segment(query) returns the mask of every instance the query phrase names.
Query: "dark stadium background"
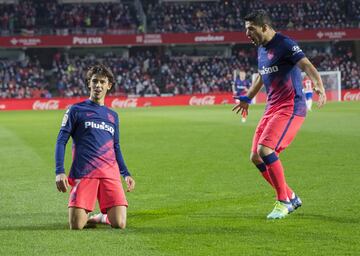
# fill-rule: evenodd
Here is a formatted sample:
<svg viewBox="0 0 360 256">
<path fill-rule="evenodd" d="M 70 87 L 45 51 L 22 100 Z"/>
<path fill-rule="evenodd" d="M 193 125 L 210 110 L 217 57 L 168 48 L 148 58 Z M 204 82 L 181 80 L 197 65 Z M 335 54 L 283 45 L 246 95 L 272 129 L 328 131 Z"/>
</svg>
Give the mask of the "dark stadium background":
<svg viewBox="0 0 360 256">
<path fill-rule="evenodd" d="M 111 95 L 116 97 L 163 96 L 201 94 L 225 94 L 231 92 L 232 73 L 236 69 L 246 70 L 248 80 L 256 70 L 256 50 L 249 42 L 244 33 L 244 15 L 254 9 L 263 8 L 268 10 L 273 17 L 275 29 L 289 35 L 298 41 L 303 50 L 320 71 L 341 71 L 341 88 L 348 91 L 343 91 L 343 100 L 358 100 L 360 73 L 360 5 L 358 0 L 326 1 L 301 0 L 287 1 L 172 1 L 70 0 L 33 1 L 29 0 L 0 0 L 0 98 L 3 102 L 0 109 L 13 109 L 8 99 L 68 98 L 86 96 L 88 92 L 83 79 L 85 70 L 88 66 L 97 62 L 102 62 L 110 66 L 116 75 L 116 85 Z M 228 102 L 227 98 L 216 100 L 221 103 Z M 32 103 L 24 104 L 24 108 L 35 105 Z"/>
</svg>

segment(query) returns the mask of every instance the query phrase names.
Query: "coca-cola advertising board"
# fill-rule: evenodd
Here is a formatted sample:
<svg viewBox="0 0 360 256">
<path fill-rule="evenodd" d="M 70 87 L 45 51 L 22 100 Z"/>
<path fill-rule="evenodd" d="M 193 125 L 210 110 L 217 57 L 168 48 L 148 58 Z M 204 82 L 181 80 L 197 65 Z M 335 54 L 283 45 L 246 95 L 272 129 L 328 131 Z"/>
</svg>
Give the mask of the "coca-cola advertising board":
<svg viewBox="0 0 360 256">
<path fill-rule="evenodd" d="M 118 97 L 114 97 L 110 96 L 106 98 L 105 103 L 108 107 L 115 108 L 128 108 L 166 106 L 204 106 L 224 104 L 234 104 L 233 94 L 229 93 L 224 94 L 210 94 L 184 95 L 165 97 L 136 97 L 132 98 Z M 88 98 L 85 97 L 81 98 L 63 98 L 41 99 L 0 99 L 0 110 L 53 110 L 66 109 L 71 105 L 85 100 Z M 342 101 L 360 101 L 360 89 L 355 89 L 353 90 L 343 90 L 341 94 L 342 96 Z M 266 103 L 266 93 L 260 92 L 256 99 L 256 103 Z M 328 97 L 329 101 L 336 101 L 337 99 L 329 94 Z M 315 95 L 315 101 L 317 98 Z"/>
<path fill-rule="evenodd" d="M 360 90 L 358 89 L 355 89 L 351 90 L 346 90 L 342 91 L 342 100 L 345 101 L 360 101 Z"/>
<path fill-rule="evenodd" d="M 131 108 L 157 106 L 178 106 L 182 105 L 184 106 L 189 105 L 194 106 L 213 105 L 234 103 L 233 102 L 232 94 L 227 93 L 225 94 L 203 95 L 186 95 L 166 97 L 135 97 L 137 98 L 114 97 L 110 96 L 106 98 L 105 103 L 108 106 L 112 108 Z M 0 100 L 0 110 L 53 110 L 66 109 L 71 105 L 85 100 L 88 98 L 84 97 L 82 98 L 63 98 L 41 99 L 4 99 Z"/>
</svg>

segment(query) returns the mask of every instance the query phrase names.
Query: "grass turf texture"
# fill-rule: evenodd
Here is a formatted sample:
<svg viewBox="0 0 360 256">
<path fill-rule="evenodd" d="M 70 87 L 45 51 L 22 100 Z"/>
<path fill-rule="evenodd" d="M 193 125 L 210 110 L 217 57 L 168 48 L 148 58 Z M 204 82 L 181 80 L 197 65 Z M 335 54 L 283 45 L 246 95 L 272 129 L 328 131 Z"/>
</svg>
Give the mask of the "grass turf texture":
<svg viewBox="0 0 360 256">
<path fill-rule="evenodd" d="M 231 106 L 142 108 L 119 110 L 122 150 L 128 166 L 137 182 L 136 191 L 127 195 L 130 206 L 128 213 L 128 226 L 126 230 L 114 230 L 106 226 L 80 231 L 69 231 L 67 221 L 67 206 L 68 194 L 57 193 L 54 181 L 54 145 L 64 111 L 41 111 L 0 112 L 0 242 L 0 255 L 225 255 L 357 255 L 360 250 L 359 184 L 360 113 L 360 103 L 339 103 L 330 103 L 320 110 L 316 109 L 309 115 L 295 141 L 281 156 L 288 182 L 301 197 L 305 205 L 285 219 L 277 221 L 266 221 L 266 215 L 273 209 L 274 193 L 248 160 L 253 132 L 263 111 L 264 105 L 252 106 L 246 124 L 240 123 L 240 117 L 231 112 Z M 67 144 L 66 167 L 70 165 L 70 143 Z"/>
</svg>

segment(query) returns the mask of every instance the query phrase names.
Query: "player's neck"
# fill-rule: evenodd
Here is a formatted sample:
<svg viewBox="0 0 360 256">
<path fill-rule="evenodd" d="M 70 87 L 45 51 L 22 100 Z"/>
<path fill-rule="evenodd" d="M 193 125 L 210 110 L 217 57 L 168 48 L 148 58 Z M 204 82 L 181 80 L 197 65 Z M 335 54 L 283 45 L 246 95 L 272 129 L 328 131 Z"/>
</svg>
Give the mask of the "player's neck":
<svg viewBox="0 0 360 256">
<path fill-rule="evenodd" d="M 269 29 L 265 35 L 262 45 L 264 46 L 270 42 L 274 37 L 276 33 L 273 29 Z"/>
<path fill-rule="evenodd" d="M 104 104 L 104 100 L 106 100 L 104 98 L 98 99 L 91 97 L 90 96 L 89 100 L 101 106 L 105 105 Z"/>
</svg>

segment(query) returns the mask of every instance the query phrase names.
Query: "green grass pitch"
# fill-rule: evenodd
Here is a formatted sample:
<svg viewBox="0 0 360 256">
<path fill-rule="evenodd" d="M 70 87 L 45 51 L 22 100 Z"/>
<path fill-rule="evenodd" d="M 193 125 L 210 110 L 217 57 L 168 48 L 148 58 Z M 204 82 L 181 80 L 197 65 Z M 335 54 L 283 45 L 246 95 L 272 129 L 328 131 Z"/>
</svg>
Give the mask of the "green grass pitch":
<svg viewBox="0 0 360 256">
<path fill-rule="evenodd" d="M 105 226 L 79 231 L 68 231 L 67 216 L 67 206 L 68 195 L 57 192 L 54 181 L 54 146 L 64 111 L 32 111 L 0 112 L 0 255 L 239 255 L 360 255 L 360 102 L 328 103 L 322 110 L 315 109 L 310 113 L 294 142 L 281 156 L 288 182 L 301 197 L 305 205 L 285 219 L 277 221 L 266 221 L 266 215 L 273 209 L 274 193 L 249 161 L 249 152 L 253 133 L 265 105 L 252 106 L 246 123 L 240 123 L 240 117 L 231 112 L 232 106 L 142 108 L 117 110 L 120 116 L 121 146 L 127 164 L 137 182 L 136 191 L 126 194 L 130 205 L 128 212 L 128 225 L 126 230 L 115 230 Z M 67 144 L 66 167 L 70 165 L 70 143 Z"/>
</svg>

